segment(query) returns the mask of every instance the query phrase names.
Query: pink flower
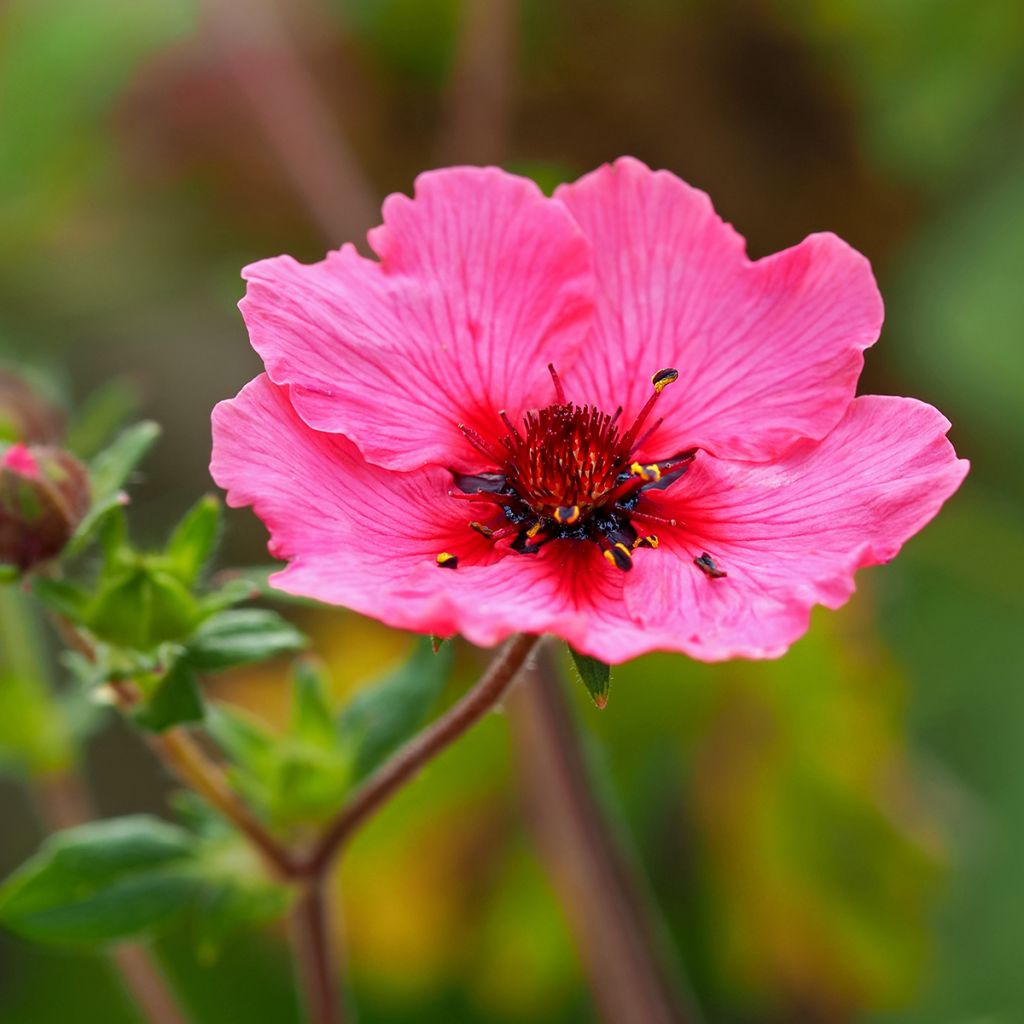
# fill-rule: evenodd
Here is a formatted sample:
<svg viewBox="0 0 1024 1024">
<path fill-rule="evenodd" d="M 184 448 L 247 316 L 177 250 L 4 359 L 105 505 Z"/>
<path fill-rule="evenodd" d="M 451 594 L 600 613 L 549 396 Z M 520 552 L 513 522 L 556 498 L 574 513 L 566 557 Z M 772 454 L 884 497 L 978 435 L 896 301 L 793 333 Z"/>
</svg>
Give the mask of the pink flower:
<svg viewBox="0 0 1024 1024">
<path fill-rule="evenodd" d="M 749 261 L 742 237 L 717 217 L 706 194 L 626 157 L 545 198 L 531 182 L 493 169 L 457 168 L 421 175 L 413 199 L 395 194 L 384 203 L 384 223 L 368 236 L 379 261 L 362 258 L 350 245 L 309 267 L 282 256 L 248 266 L 243 316 L 267 371 L 214 411 L 212 472 L 233 506 L 251 505 L 271 531 L 270 551 L 290 564 L 273 578 L 280 589 L 349 607 L 394 626 L 492 644 L 517 631 L 557 634 L 582 652 L 614 664 L 653 649 L 676 650 L 704 660 L 777 656 L 806 631 L 812 605 L 840 606 L 852 593 L 857 568 L 886 561 L 934 516 L 968 471 L 945 437 L 949 424 L 936 409 L 911 399 L 854 395 L 864 349 L 876 341 L 884 312 L 868 261 L 832 234 L 821 234 L 763 260 Z"/>
</svg>

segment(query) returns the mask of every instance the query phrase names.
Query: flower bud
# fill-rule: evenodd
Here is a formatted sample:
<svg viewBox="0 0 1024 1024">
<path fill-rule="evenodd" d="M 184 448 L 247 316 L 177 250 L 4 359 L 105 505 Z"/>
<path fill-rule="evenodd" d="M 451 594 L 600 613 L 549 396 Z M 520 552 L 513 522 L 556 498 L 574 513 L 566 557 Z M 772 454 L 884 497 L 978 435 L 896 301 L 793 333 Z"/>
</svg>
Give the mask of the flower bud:
<svg viewBox="0 0 1024 1024">
<path fill-rule="evenodd" d="M 90 502 L 88 473 L 85 468 L 67 452 L 53 447 L 16 444 L 0 450 L 0 564 L 12 565 L 22 572 L 59 554 L 88 510 Z"/>
<path fill-rule="evenodd" d="M 164 643 L 182 641 L 192 633 L 202 616 L 195 598 L 181 580 L 161 566 L 159 557 L 137 556 L 132 562 L 100 584 L 99 590 L 88 616 L 87 625 L 96 636 L 108 643 L 141 651 L 148 651 Z"/>
<path fill-rule="evenodd" d="M 27 444 L 50 444 L 58 442 L 64 436 L 65 420 L 63 412 L 47 400 L 23 378 L 8 371 L 0 370 L 0 441 L 19 442 Z"/>
</svg>

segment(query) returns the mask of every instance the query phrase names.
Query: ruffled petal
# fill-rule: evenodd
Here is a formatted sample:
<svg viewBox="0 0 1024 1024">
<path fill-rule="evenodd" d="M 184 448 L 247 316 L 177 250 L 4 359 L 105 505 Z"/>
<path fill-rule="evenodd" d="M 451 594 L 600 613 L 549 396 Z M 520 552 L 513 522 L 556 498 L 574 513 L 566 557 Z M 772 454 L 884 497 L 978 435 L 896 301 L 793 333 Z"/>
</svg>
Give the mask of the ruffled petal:
<svg viewBox="0 0 1024 1024">
<path fill-rule="evenodd" d="M 611 410 L 622 404 L 627 423 L 651 394 L 651 374 L 664 367 L 678 368 L 680 379 L 662 398 L 656 414 L 665 420 L 644 449 L 649 457 L 663 457 L 691 447 L 702 447 L 721 457 L 764 460 L 781 453 L 799 437 L 823 438 L 841 418 L 854 393 L 863 362 L 862 351 L 877 339 L 883 317 L 882 301 L 867 260 L 832 234 L 815 234 L 795 247 L 757 261 L 748 260 L 743 237 L 717 216 L 707 195 L 665 171 L 654 172 L 633 158 L 623 158 L 557 190 L 593 245 L 597 293 L 594 334 L 571 371 L 563 375 L 571 397 Z"/>
<path fill-rule="evenodd" d="M 547 364 L 570 365 L 590 326 L 593 284 L 589 245 L 561 203 L 545 198 L 534 183 L 493 168 L 457 168 L 423 174 L 416 181 L 415 198 L 394 194 L 383 203 L 384 224 L 368 235 L 380 262 L 363 258 L 349 245 L 308 267 L 284 256 L 253 263 L 242 272 L 249 285 L 240 306 L 253 343 L 274 383 L 291 385 L 291 399 L 304 421 L 319 430 L 343 433 L 354 441 L 368 460 L 390 468 L 409 469 L 432 463 L 478 468 L 481 459 L 457 428 L 463 422 L 486 435 L 503 434 L 496 413 L 503 408 L 516 418 L 526 409 L 552 400 Z"/>
<path fill-rule="evenodd" d="M 935 408 L 911 399 L 867 395 L 854 401 L 839 426 L 820 443 L 803 441 L 774 464 L 728 462 L 699 454 L 690 472 L 668 491 L 651 497 L 648 507 L 679 521 L 681 527 L 660 532 L 659 557 L 639 560 L 626 585 L 626 603 L 643 630 L 671 637 L 667 646 L 703 660 L 779 656 L 807 630 L 812 605 L 839 606 L 853 593 L 855 570 L 892 559 L 905 541 L 927 524 L 964 479 L 969 463 L 959 459 L 945 436 L 949 423 Z M 693 562 L 706 553 L 727 577 L 709 578 Z"/>
</svg>

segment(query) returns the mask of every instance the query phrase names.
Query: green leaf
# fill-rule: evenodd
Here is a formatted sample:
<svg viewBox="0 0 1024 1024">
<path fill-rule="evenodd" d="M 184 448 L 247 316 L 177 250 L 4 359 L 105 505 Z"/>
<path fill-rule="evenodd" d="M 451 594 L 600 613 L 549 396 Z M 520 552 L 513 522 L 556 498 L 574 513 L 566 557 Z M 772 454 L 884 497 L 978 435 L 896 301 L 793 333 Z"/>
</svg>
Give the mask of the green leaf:
<svg viewBox="0 0 1024 1024">
<path fill-rule="evenodd" d="M 74 454 L 82 459 L 92 458 L 106 445 L 115 432 L 136 414 L 140 404 L 140 393 L 138 385 L 130 376 L 119 376 L 103 384 L 89 396 L 76 412 L 68 431 L 65 446 Z"/>
<path fill-rule="evenodd" d="M 107 514 L 121 503 L 121 490 L 129 475 L 147 453 L 160 435 L 160 428 L 156 423 L 145 421 L 124 430 L 111 445 L 96 456 L 90 464 L 93 505 L 79 525 L 69 543 L 67 551 L 73 555 L 81 552 L 91 538 L 97 526 L 103 521 Z"/>
<path fill-rule="evenodd" d="M 435 655 L 429 638 L 422 638 L 417 644 L 411 657 L 400 667 L 380 681 L 360 691 L 342 713 L 339 720 L 339 732 L 343 742 L 353 751 L 353 772 L 356 779 L 366 776 L 420 726 L 440 696 L 450 673 L 454 658 L 454 645 L 446 645 Z"/>
<path fill-rule="evenodd" d="M 181 658 L 159 679 L 149 698 L 133 713 L 134 720 L 145 729 L 159 733 L 181 723 L 202 721 L 205 711 L 202 695 L 195 674 L 185 658 Z"/>
<path fill-rule="evenodd" d="M 189 661 L 197 670 L 214 672 L 245 664 L 261 661 L 280 654 L 300 650 L 306 645 L 306 638 L 299 630 L 273 611 L 260 609 L 245 609 L 220 612 L 204 622 L 196 632 L 187 647 Z"/>
<path fill-rule="evenodd" d="M 195 583 L 215 548 L 220 529 L 222 508 L 218 499 L 210 494 L 200 499 L 183 518 L 170 537 L 165 553 L 173 570 L 184 583 L 191 585 Z"/>
<path fill-rule="evenodd" d="M 580 653 L 569 647 L 574 667 L 579 678 L 586 687 L 595 705 L 600 709 L 605 708 L 608 702 L 610 690 L 610 666 L 592 657 Z"/>
<path fill-rule="evenodd" d="M 85 824 L 52 836 L 38 852 L 0 887 L 0 924 L 26 937 L 45 942 L 96 944 L 127 938 L 151 930 L 174 916 L 197 888 L 194 840 L 182 829 L 146 815 Z"/>
<path fill-rule="evenodd" d="M 316 659 L 303 658 L 296 663 L 293 673 L 293 700 L 291 734 L 305 743 L 330 748 L 336 743 L 336 734 L 329 699 L 324 665 Z"/>
</svg>

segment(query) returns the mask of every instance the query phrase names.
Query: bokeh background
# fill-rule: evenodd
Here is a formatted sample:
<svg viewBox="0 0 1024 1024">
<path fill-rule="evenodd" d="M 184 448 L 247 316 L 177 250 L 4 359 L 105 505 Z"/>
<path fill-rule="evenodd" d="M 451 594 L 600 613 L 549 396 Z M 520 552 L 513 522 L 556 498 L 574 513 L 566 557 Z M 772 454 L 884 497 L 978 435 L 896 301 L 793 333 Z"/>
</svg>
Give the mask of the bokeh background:
<svg viewBox="0 0 1024 1024">
<path fill-rule="evenodd" d="M 617 672 L 607 711 L 572 695 L 610 811 L 620 817 L 677 961 L 711 1022 L 871 1021 L 889 1024 L 1013 1024 L 1024 1019 L 1024 532 L 1021 513 L 1024 449 L 1024 7 L 1019 0 L 95 0 L 9 0 L 0 9 L 0 357 L 38 366 L 74 401 L 114 376 L 123 377 L 166 433 L 135 491 L 134 524 L 154 538 L 208 487 L 209 409 L 259 371 L 235 308 L 244 263 L 284 251 L 308 261 L 370 227 L 381 197 L 429 166 L 493 161 L 552 185 L 628 152 L 706 189 L 758 257 L 830 228 L 871 257 L 887 302 L 886 328 L 868 358 L 862 389 L 932 400 L 954 421 L 953 441 L 975 466 L 963 489 L 891 566 L 861 573 L 858 594 L 841 613 L 816 615 L 811 632 L 780 662 L 701 666 L 677 657 L 647 657 Z M 356 843 L 338 878 L 350 972 L 363 1022 L 589 1021 L 594 1018 L 572 933 L 522 812 L 521 753 L 494 715 L 390 806 Z M 274 933 L 238 939 L 211 964 L 173 934 L 159 948 L 199 1022 L 298 1020 L 282 938 Z M 0 938 L 0 1019 L 14 1023 L 77 1020 L 124 1024 L 139 1020 L 103 960 Z M 88 768 L 102 814 L 166 810 L 167 783 L 136 740 L 112 723 L 92 740 Z M 305 622 L 344 690 L 402 654 L 409 639 L 346 613 L 306 612 Z M 4 874 L 36 847 L 41 831 L 14 771 L 0 779 L 0 869 Z M 268 671 L 224 683 L 217 693 L 274 720 L 285 706 L 283 675 Z M 225 560 L 244 564 L 264 560 L 262 528 L 246 512 L 231 516 Z"/>
</svg>

